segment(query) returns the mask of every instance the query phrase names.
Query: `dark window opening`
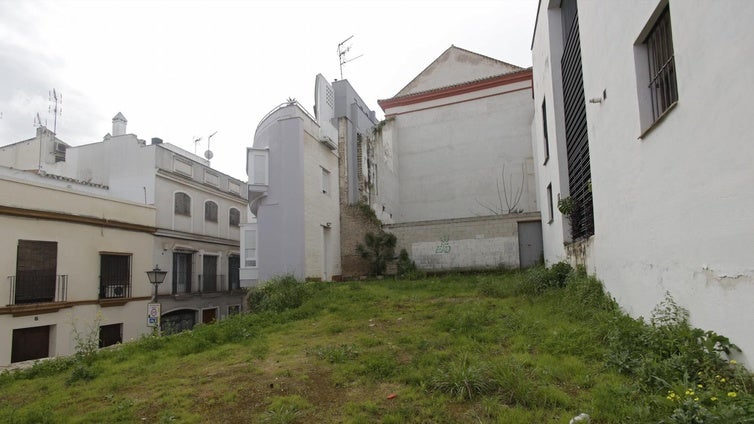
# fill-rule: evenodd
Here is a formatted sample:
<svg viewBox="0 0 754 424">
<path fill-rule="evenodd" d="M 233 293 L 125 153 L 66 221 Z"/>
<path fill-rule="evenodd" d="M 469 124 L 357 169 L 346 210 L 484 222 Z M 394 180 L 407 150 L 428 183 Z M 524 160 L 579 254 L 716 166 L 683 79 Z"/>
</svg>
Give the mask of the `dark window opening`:
<svg viewBox="0 0 754 424">
<path fill-rule="evenodd" d="M 191 198 L 185 193 L 180 192 L 175 194 L 175 203 L 174 208 L 175 214 L 180 215 L 191 216 Z"/>
<path fill-rule="evenodd" d="M 546 164 L 548 161 L 550 156 L 549 151 L 549 147 L 548 132 L 547 123 L 546 100 L 543 98 L 542 107 L 543 132 L 544 144 L 544 154 L 545 158 L 543 163 Z"/>
<path fill-rule="evenodd" d="M 57 242 L 43 241 L 19 240 L 17 248 L 16 272 L 13 297 L 14 304 L 51 302 L 64 299 L 56 299 Z"/>
<path fill-rule="evenodd" d="M 50 326 L 42 326 L 40 327 L 35 327 L 19 329 L 14 329 L 12 334 L 11 363 L 49 357 Z"/>
<path fill-rule="evenodd" d="M 218 222 L 218 205 L 214 202 L 208 200 L 205 204 L 205 220 L 212 222 Z"/>
<path fill-rule="evenodd" d="M 122 342 L 122 324 L 112 324 L 108 325 L 100 326 L 99 333 L 99 347 L 101 348 L 117 344 Z"/>
<path fill-rule="evenodd" d="M 131 255 L 105 254 L 100 254 L 100 284 L 99 297 L 103 299 L 110 298 L 121 298 L 130 297 L 131 291 L 130 276 L 130 269 Z"/>
<path fill-rule="evenodd" d="M 238 209 L 232 208 L 229 211 L 229 225 L 237 227 L 240 226 L 240 212 Z"/>
<path fill-rule="evenodd" d="M 656 121 L 670 106 L 678 100 L 678 92 L 677 85 L 669 8 L 666 6 L 651 30 L 645 42 L 648 54 L 649 72 L 649 88 L 652 107 L 652 122 Z"/>
<path fill-rule="evenodd" d="M 191 291 L 192 261 L 192 253 L 176 253 L 173 254 L 173 294 L 190 293 Z"/>
</svg>

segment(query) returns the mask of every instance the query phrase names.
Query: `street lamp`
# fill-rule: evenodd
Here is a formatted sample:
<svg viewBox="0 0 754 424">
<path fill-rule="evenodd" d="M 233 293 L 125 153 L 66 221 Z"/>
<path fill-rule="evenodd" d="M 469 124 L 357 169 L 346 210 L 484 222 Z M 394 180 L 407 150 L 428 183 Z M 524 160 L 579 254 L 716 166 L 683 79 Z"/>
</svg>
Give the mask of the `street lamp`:
<svg viewBox="0 0 754 424">
<path fill-rule="evenodd" d="M 159 266 L 155 266 L 154 270 L 146 271 L 148 276 L 149 282 L 154 285 L 154 295 L 152 301 L 153 303 L 157 303 L 158 289 L 159 284 L 163 283 L 165 279 L 167 272 L 160 270 Z"/>
</svg>

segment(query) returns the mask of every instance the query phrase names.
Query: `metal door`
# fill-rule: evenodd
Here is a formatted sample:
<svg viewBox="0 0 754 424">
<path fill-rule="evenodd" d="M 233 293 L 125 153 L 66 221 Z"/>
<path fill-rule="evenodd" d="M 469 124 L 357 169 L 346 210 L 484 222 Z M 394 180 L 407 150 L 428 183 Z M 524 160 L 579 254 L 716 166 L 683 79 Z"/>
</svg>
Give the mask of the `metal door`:
<svg viewBox="0 0 754 424">
<path fill-rule="evenodd" d="M 541 221 L 532 221 L 530 222 L 518 222 L 518 229 L 520 264 L 520 268 L 525 268 L 535 265 L 541 261 L 543 257 L 543 245 Z"/>
</svg>

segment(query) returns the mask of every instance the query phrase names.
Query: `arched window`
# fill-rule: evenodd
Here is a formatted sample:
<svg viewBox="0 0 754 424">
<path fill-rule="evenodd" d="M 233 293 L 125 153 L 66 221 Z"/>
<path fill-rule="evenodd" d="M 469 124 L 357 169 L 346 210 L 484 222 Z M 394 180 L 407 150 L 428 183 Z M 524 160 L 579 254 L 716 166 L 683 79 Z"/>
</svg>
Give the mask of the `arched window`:
<svg viewBox="0 0 754 424">
<path fill-rule="evenodd" d="M 218 222 L 218 206 L 215 202 L 211 201 L 207 201 L 205 204 L 205 220 L 212 222 Z"/>
<path fill-rule="evenodd" d="M 236 226 L 236 227 L 240 225 L 240 212 L 239 210 L 235 208 L 231 208 L 229 211 L 229 225 L 232 226 Z"/>
<path fill-rule="evenodd" d="M 191 199 L 189 195 L 181 192 L 176 192 L 174 199 L 174 210 L 175 214 L 180 215 L 191 216 Z"/>
</svg>

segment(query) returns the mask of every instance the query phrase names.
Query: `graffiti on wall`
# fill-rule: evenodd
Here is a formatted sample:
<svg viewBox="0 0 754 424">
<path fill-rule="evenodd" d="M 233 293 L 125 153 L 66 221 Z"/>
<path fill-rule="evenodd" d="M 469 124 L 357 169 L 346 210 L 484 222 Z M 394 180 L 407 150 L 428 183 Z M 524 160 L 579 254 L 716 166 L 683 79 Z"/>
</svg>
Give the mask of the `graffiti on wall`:
<svg viewBox="0 0 754 424">
<path fill-rule="evenodd" d="M 435 252 L 437 254 L 445 254 L 450 253 L 451 249 L 451 247 L 449 244 L 449 236 L 443 236 L 440 240 L 440 244 L 436 247 Z"/>
</svg>

